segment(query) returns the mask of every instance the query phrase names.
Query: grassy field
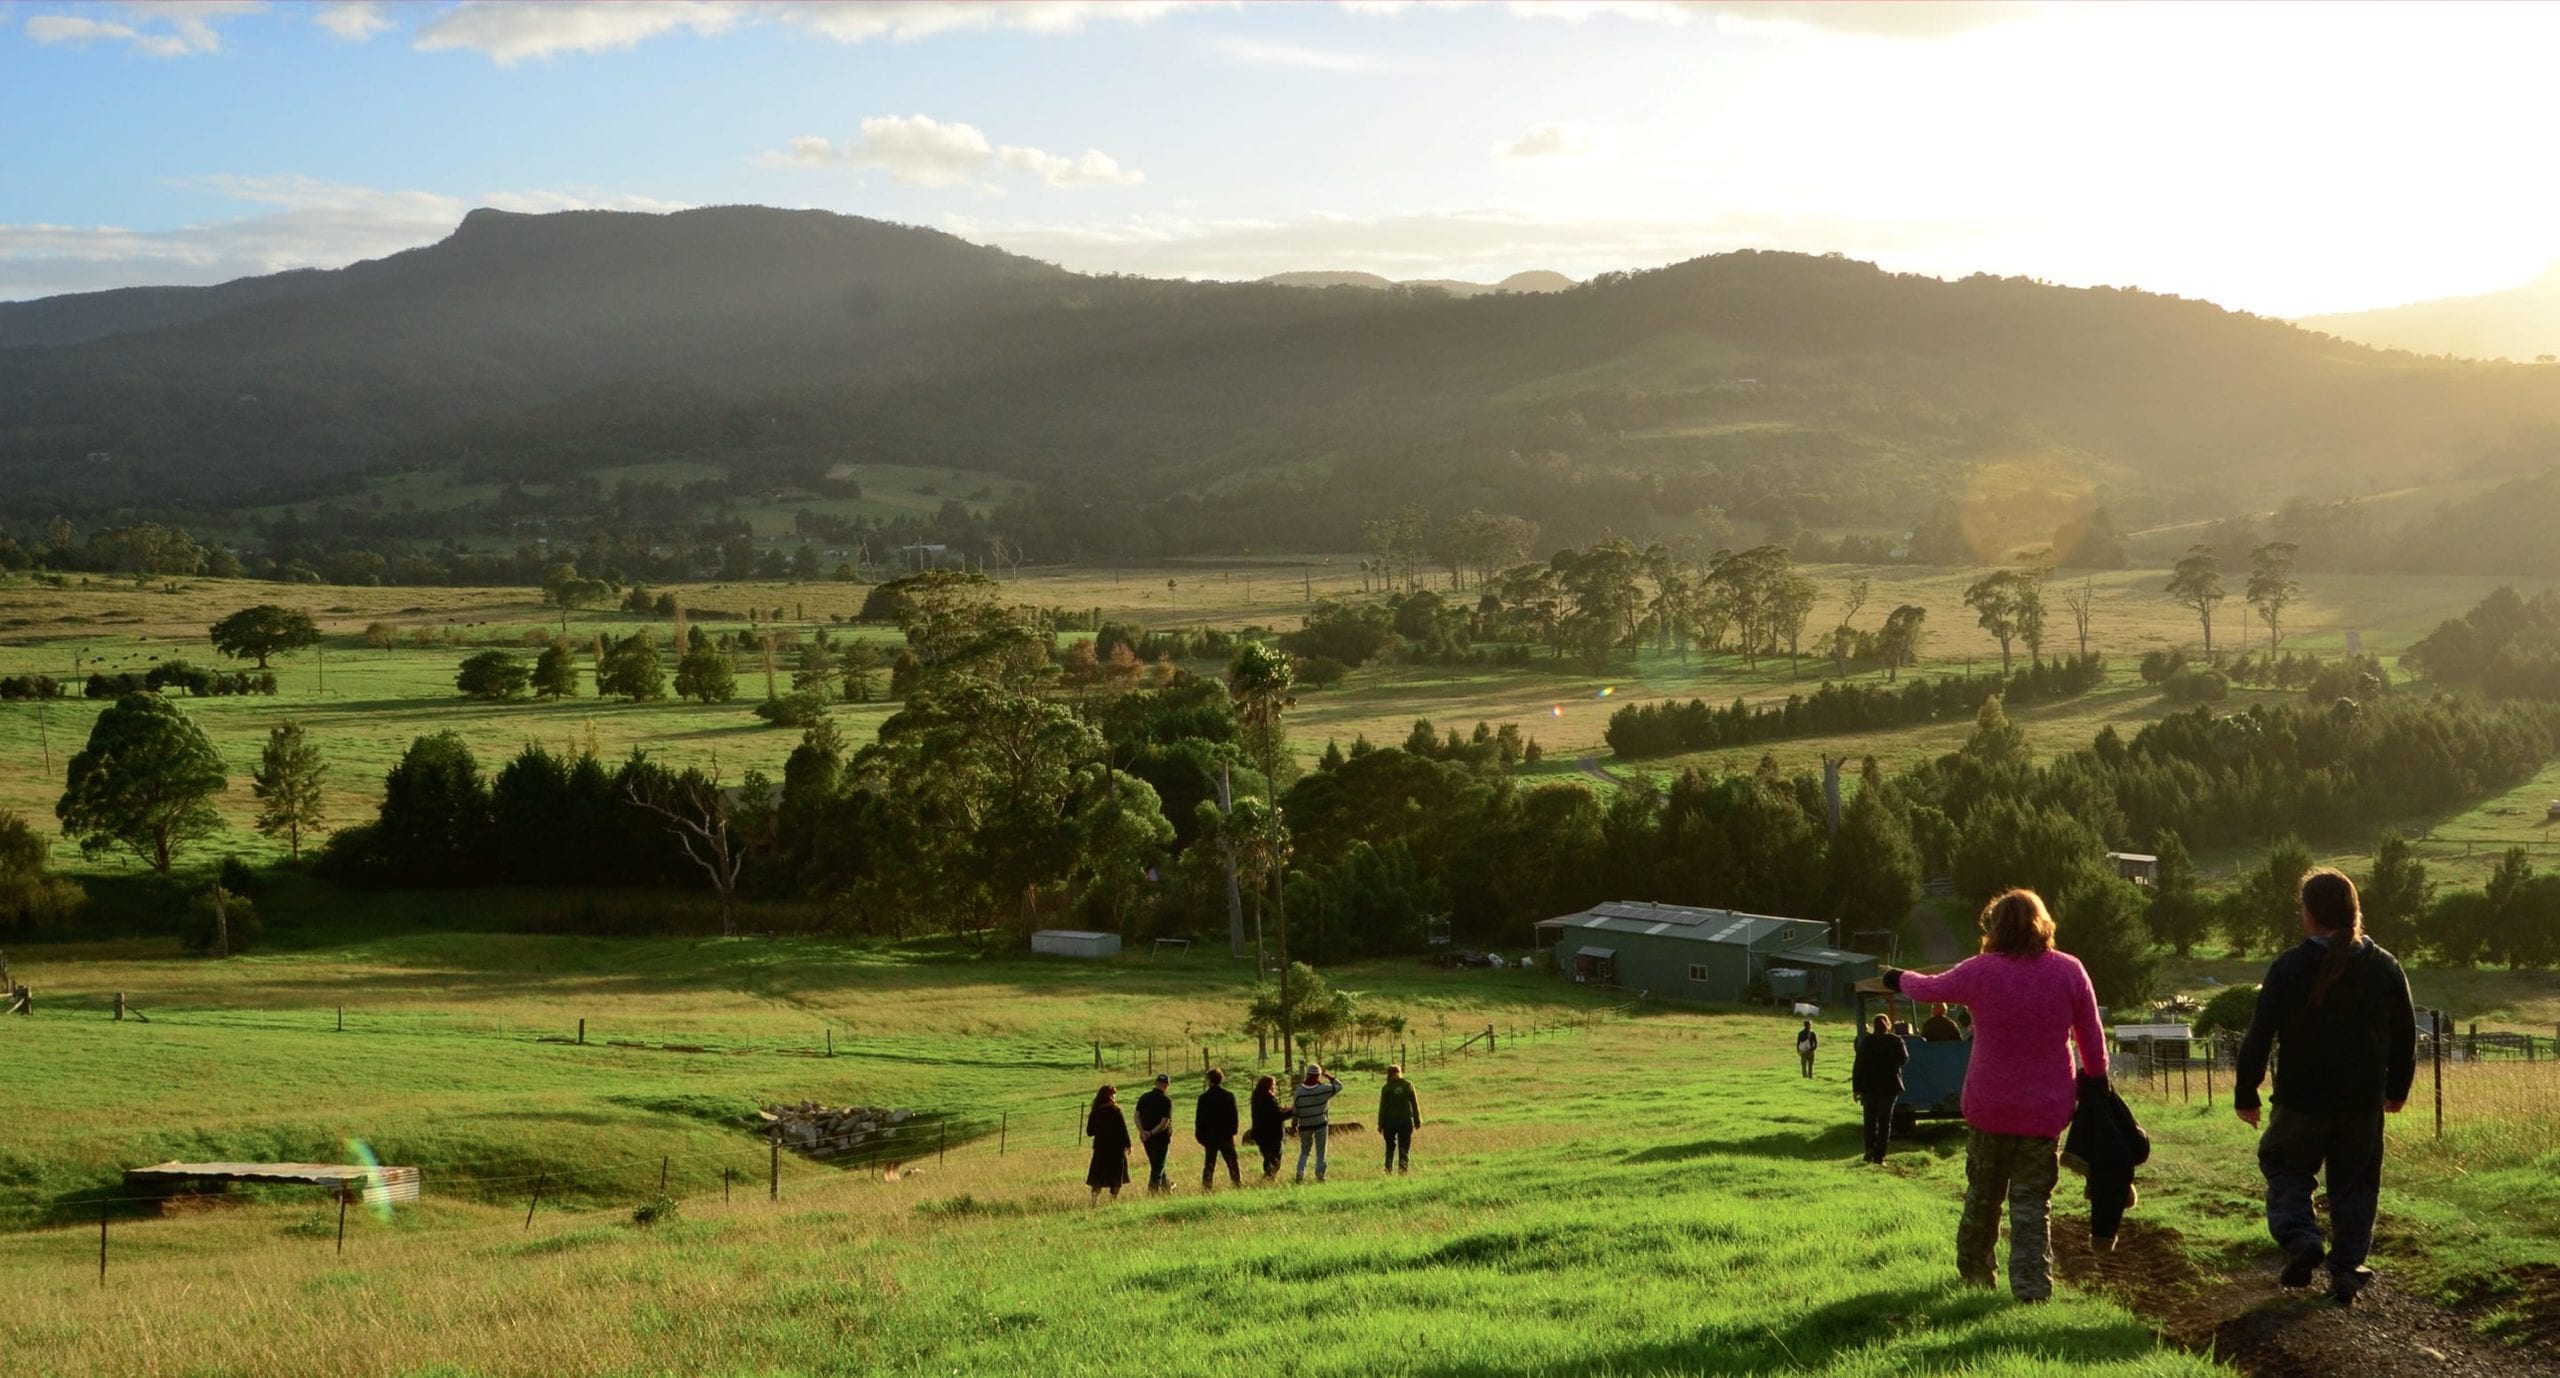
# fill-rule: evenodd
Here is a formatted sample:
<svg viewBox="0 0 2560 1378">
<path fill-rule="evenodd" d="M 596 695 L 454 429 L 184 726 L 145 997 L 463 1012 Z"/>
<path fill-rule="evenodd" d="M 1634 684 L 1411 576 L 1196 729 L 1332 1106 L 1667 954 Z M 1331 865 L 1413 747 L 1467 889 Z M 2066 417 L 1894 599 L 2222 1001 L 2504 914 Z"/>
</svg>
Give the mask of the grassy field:
<svg viewBox="0 0 2560 1378">
<path fill-rule="evenodd" d="M 1383 1177 L 1371 1133 L 1342 1131 L 1328 1184 L 1202 1194 L 1178 1135 L 1175 1195 L 1088 1208 L 1072 1118 L 1094 1082 L 1089 1042 L 1118 1030 L 1109 1077 L 1134 1092 L 1140 1038 L 1190 1041 L 1233 1017 L 1242 974 L 1215 955 L 1088 965 L 980 958 L 950 947 L 748 942 L 696 944 L 413 935 L 206 964 L 139 949 L 45 949 L 12 955 L 49 997 L 44 1015 L 0 1028 L 18 1076 L 0 1186 L 15 1215 L 59 1222 L 15 1236 L 0 1260 L 0 1346 L 65 1375 L 1124 1372 L 1134 1350 L 1165 1372 L 1289 1371 L 1322 1374 L 1910 1373 L 2179 1375 L 2214 1372 L 2118 1305 L 2116 1283 L 2033 1308 L 1957 1286 L 1948 1257 L 1962 1170 L 1960 1134 L 1926 1129 L 1882 1171 L 1860 1168 L 1842 1055 L 1810 1083 L 1795 1077 L 1785 1019 L 1733 1012 L 1610 1013 L 1546 977 L 1381 965 L 1334 972 L 1338 983 L 1431 1025 L 1550 1029 L 1505 1039 L 1498 1053 L 1414 1059 L 1426 1117 L 1411 1177 Z M 2409 1283 L 2456 1289 L 2487 1269 L 2555 1257 L 2550 1125 L 2499 1128 L 2481 1108 L 2440 1148 L 2414 1122 L 2396 1123 L 2384 1261 Z M 354 1212 L 343 1258 L 317 1194 L 267 1191 L 223 1210 L 111 1217 L 108 1283 L 99 1285 L 91 1200 L 121 1164 L 170 1156 L 309 1154 L 336 1161 L 351 1137 L 425 1171 L 427 1200 L 382 1219 Z M 2265 1291 L 2246 1131 L 2197 1098 L 2138 1100 L 2161 1150 L 2146 1174 L 2139 1238 L 2199 1277 L 2237 1271 Z M 1007 1107 L 1008 1137 L 909 1160 L 899 1180 L 793 1159 L 768 1203 L 763 1145 L 728 1122 L 763 1097 L 953 1109 Z M 620 1036 L 693 1039 L 743 1051 L 691 1055 L 534 1042 L 583 1016 Z M 2056 1229 L 2067 1275 L 2091 1268 L 2067 1176 Z M 662 1153 L 682 1219 L 643 1230 L 630 1211 L 653 1196 Z M 1378 1078 L 1355 1058 L 1343 1119 L 1367 1122 Z M 109 1023 L 100 1006 L 116 988 L 138 993 L 154 1024 Z M 831 1027 L 835 1060 L 788 1057 Z M 555 1174 L 528 1227 L 528 1177 Z M 751 1184 L 722 1202 L 722 1167 Z"/>
<path fill-rule="evenodd" d="M 563 625 L 528 589 L 304 588 L 196 579 L 149 585 L 89 579 L 58 589 L 23 581 L 0 583 L 0 674 L 143 670 L 164 657 L 219 664 L 203 637 L 212 620 L 255 601 L 278 601 L 310 610 L 330 636 L 326 647 L 279 660 L 280 695 L 186 702 L 235 770 L 235 787 L 220 803 L 233 829 L 215 848 L 260 857 L 272 850 L 245 827 L 254 811 L 245 776 L 270 725 L 288 716 L 303 722 L 332 762 L 331 811 L 340 820 L 362 817 L 388 767 L 417 734 L 453 729 L 493 768 L 523 744 L 591 745 L 612 759 L 640 746 L 673 763 L 777 771 L 797 735 L 767 728 L 748 711 L 764 692 L 759 668 L 743 670 L 735 704 L 470 703 L 452 692 L 452 670 L 467 653 L 491 644 L 522 648 L 527 636 Z M 1827 667 L 1816 658 L 1746 667 L 1737 659 L 1647 651 L 1598 674 L 1570 661 L 1517 669 L 1391 665 L 1362 669 L 1337 689 L 1304 694 L 1290 724 L 1299 751 L 1310 759 L 1329 741 L 1401 742 L 1416 718 L 1447 728 L 1516 721 L 1547 750 L 1549 774 L 1575 774 L 1578 758 L 1602 754 L 1607 715 L 1625 704 L 1664 699 L 1771 700 L 1815 687 Z M 1032 571 L 1004 583 L 1007 596 L 1037 606 L 1089 609 L 1155 626 L 1294 626 L 1313 598 L 1359 596 L 1356 559 L 1218 562 L 1137 568 Z M 2193 640 L 2184 613 L 2157 593 L 2160 571 L 2118 571 L 2093 579 L 2092 646 L 2116 659 L 2110 687 L 2072 702 L 2020 709 L 2016 716 L 2042 753 L 2076 748 L 2110 722 L 2129 732 L 2165 709 L 2133 671 L 2142 650 Z M 2352 629 L 2370 650 L 2394 652 L 2492 587 L 2491 580 L 2320 577 L 2295 615 L 2289 645 L 2336 654 Z M 76 701 L 0 704 L 0 806 L 49 819 L 62 768 L 102 704 Z M 1988 669 L 1998 650 L 1963 613 L 1960 591 L 1972 572 L 1814 567 L 1829 599 L 1856 573 L 1875 580 L 1863 621 L 1907 601 L 1933 610 L 1921 674 Z M 783 624 L 895 642 L 894 631 L 843 625 L 860 608 L 865 586 L 830 583 L 690 585 L 679 592 L 693 609 L 780 612 Z M 2483 869 L 2492 844 L 2545 839 L 2536 799 L 2560 796 L 2560 774 L 2452 820 L 2412 820 L 2442 834 L 2429 852 L 2454 874 Z M 1823 755 L 1876 756 L 1895 766 L 1953 749 L 1970 724 L 1952 720 L 1882 733 L 1784 742 L 1768 749 L 1784 769 L 1815 769 Z M 1610 766 L 1621 778 L 1662 777 L 1687 765 L 1747 769 L 1762 754 L 1754 749 Z M 566 622 L 574 644 L 666 622 L 651 616 L 589 610 Z M 849 738 L 866 741 L 890 707 L 845 705 L 836 711 Z M 361 632 L 379 620 L 403 630 L 398 649 L 366 648 Z M 2237 614 L 2226 607 L 2223 640 L 2243 634 Z M 123 862 L 82 862 L 64 847 L 62 865 L 115 868 Z M 2053 648 L 2077 649 L 2059 620 Z M 743 625 L 696 616 L 705 628 Z M 1838 616 L 1827 602 L 1811 625 Z M 422 632 L 445 644 L 410 644 Z"/>
</svg>

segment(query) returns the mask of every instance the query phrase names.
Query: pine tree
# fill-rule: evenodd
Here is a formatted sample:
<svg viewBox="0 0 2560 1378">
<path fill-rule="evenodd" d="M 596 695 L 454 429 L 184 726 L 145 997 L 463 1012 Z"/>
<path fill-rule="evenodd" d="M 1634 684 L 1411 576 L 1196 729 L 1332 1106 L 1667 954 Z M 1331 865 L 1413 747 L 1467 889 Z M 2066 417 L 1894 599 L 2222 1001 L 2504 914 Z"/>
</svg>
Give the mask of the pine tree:
<svg viewBox="0 0 2560 1378">
<path fill-rule="evenodd" d="M 253 793 L 261 803 L 254 825 L 263 835 L 287 839 L 290 857 L 298 862 L 301 837 L 305 830 L 320 831 L 325 821 L 321 784 L 327 767 L 318 747 L 309 741 L 300 724 L 288 720 L 273 727 L 258 766 L 252 771 Z"/>
<path fill-rule="evenodd" d="M 531 686 L 537 697 L 556 700 L 577 696 L 579 677 L 574 653 L 567 641 L 555 639 L 541 654 L 533 670 Z"/>
<path fill-rule="evenodd" d="M 2157 858 L 2151 889 L 2150 924 L 2156 938 L 2171 945 L 2179 957 L 2186 957 L 2207 929 L 2211 913 L 2198 894 L 2196 869 L 2179 833 L 2164 827 L 2157 832 L 2152 846 Z"/>
</svg>

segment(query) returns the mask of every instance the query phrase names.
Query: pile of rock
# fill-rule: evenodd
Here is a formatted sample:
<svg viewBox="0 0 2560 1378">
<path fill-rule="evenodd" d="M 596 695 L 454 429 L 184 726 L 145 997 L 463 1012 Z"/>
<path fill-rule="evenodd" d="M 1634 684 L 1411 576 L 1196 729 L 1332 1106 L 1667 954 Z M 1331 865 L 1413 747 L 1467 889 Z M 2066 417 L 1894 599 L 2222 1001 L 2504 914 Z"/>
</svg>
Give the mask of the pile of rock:
<svg viewBox="0 0 2560 1378">
<path fill-rule="evenodd" d="M 746 1122 L 761 1135 L 778 1136 L 783 1145 L 812 1157 L 830 1157 L 859 1152 L 897 1140 L 900 1127 L 912 1117 L 908 1110 L 873 1107 L 830 1108 L 810 1101 L 797 1104 L 767 1104 Z"/>
</svg>

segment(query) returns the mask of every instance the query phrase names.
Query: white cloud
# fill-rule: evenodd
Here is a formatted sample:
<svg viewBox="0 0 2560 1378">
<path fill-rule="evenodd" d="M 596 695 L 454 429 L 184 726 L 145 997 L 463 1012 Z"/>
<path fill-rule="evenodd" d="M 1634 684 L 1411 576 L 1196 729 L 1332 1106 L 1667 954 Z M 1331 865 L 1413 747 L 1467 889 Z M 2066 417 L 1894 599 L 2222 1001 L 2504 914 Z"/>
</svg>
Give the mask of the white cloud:
<svg viewBox="0 0 2560 1378">
<path fill-rule="evenodd" d="M 721 33 L 746 18 L 746 6 L 719 0 L 636 0 L 632 3 L 607 3 L 603 0 L 558 0 L 552 3 L 508 3 L 497 0 L 474 0 L 442 13 L 418 30 L 412 45 L 421 52 L 454 49 L 481 52 L 503 67 L 528 58 L 548 58 L 564 52 L 594 52 L 631 47 L 646 39 L 683 29 L 705 37 Z"/>
<path fill-rule="evenodd" d="M 1533 125 L 1518 138 L 1496 141 L 1492 151 L 1499 157 L 1521 159 L 1575 157 L 1589 152 L 1593 144 L 1588 128 L 1576 122 L 1543 122 Z"/>
<path fill-rule="evenodd" d="M 1509 0 L 1508 11 L 1522 17 L 1561 20 L 1577 24 L 1602 17 L 1679 25 L 1697 18 L 1906 38 L 1941 37 L 2022 17 L 2036 8 L 2023 0 Z"/>
<path fill-rule="evenodd" d="M 340 39 L 351 42 L 364 42 L 376 35 L 396 27 L 377 0 L 348 0 L 348 2 L 324 5 L 312 17 L 314 22 Z"/>
<path fill-rule="evenodd" d="M 1347 73 L 1379 70 L 1384 64 L 1374 55 L 1222 36 L 1212 45 L 1221 54 L 1237 61 L 1255 65 Z"/>
<path fill-rule="evenodd" d="M 1113 186 L 1137 185 L 1144 181 L 1144 174 L 1133 169 L 1125 169 L 1114 159 L 1098 150 L 1088 149 L 1078 158 L 1071 159 L 1034 148 L 1007 145 L 998 150 L 999 161 L 1006 167 L 1038 177 L 1052 187 Z"/>
<path fill-rule="evenodd" d="M 1125 186 L 1142 183 L 1145 175 L 1090 147 L 1074 159 L 1025 145 L 994 146 L 982 131 L 964 122 L 943 122 L 918 113 L 911 116 L 874 116 L 861 121 L 859 137 L 838 144 L 818 135 L 793 137 L 786 151 L 766 154 L 760 161 L 769 166 L 846 166 L 883 170 L 905 185 L 935 188 L 970 186 L 989 192 L 1000 190 L 978 180 L 981 173 L 997 167 L 1035 177 L 1052 187 Z"/>
<path fill-rule="evenodd" d="M 821 0 L 468 0 L 421 26 L 414 43 L 419 50 L 474 50 L 507 67 L 525 59 L 628 48 L 649 39 L 685 30 L 705 38 L 742 26 L 776 22 L 839 42 L 858 43 L 878 38 L 913 40 L 958 30 L 1011 29 L 1046 33 L 1075 32 L 1090 22 L 1143 23 L 1195 4 L 1200 0 L 1125 0 L 1121 3 L 1097 3 L 1092 0 L 879 0 L 875 3 L 825 3 Z"/>
<path fill-rule="evenodd" d="M 41 44 L 69 44 L 82 47 L 98 42 L 123 43 L 146 55 L 165 58 L 210 54 L 222 50 L 218 22 L 265 10 L 264 0 L 204 0 L 200 3 L 168 3 L 164 0 L 137 0 L 98 12 L 118 14 L 135 22 L 96 18 L 88 14 L 49 13 L 30 16 L 24 27 L 29 38 Z"/>
<path fill-rule="evenodd" d="M 149 284 L 200 285 L 297 268 L 331 268 L 431 243 L 450 233 L 474 202 L 430 191 L 369 188 L 299 176 L 219 175 L 181 180 L 178 185 L 258 208 L 256 213 L 157 230 L 51 224 L 0 224 L 0 300 Z M 592 208 L 642 210 L 681 210 L 680 204 L 635 195 L 572 188 L 489 192 L 477 204 L 526 212 Z"/>
</svg>

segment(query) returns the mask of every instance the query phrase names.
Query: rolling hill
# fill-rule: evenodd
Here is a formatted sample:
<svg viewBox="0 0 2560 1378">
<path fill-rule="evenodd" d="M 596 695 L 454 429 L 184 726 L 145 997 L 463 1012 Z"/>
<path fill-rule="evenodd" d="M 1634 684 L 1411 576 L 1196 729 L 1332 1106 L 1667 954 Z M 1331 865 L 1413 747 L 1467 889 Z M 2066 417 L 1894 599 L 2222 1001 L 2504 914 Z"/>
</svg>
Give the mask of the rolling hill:
<svg viewBox="0 0 2560 1378">
<path fill-rule="evenodd" d="M 2536 280 L 2511 289 L 2481 295 L 2433 300 L 2374 310 L 2300 318 L 2298 325 L 2369 345 L 2419 354 L 2520 361 L 2547 360 L 2560 355 L 2560 262 L 2556 262 Z"/>
<path fill-rule="evenodd" d="M 445 242 L 340 270 L 178 292 L 61 297 L 1 311 L 0 457 L 20 525 L 55 511 L 184 513 L 344 491 L 363 470 L 449 466 L 501 483 L 676 457 L 739 466 L 784 479 L 847 463 L 929 465 L 1033 480 L 1042 497 L 1006 521 L 1048 553 L 1346 547 L 1362 518 L 1405 502 L 1532 515 L 1557 541 L 1681 520 L 1702 504 L 1772 521 L 1893 528 L 1991 482 L 2130 506 L 2174 496 L 2192 507 L 2397 485 L 2457 469 L 2521 431 L 2560 420 L 2560 370 L 2391 355 L 2198 301 L 1982 276 L 1949 282 L 1829 257 L 1743 251 L 1544 292 L 1396 293 L 1079 275 L 937 232 L 820 212 L 724 207 L 671 214 L 474 212 Z"/>
</svg>

